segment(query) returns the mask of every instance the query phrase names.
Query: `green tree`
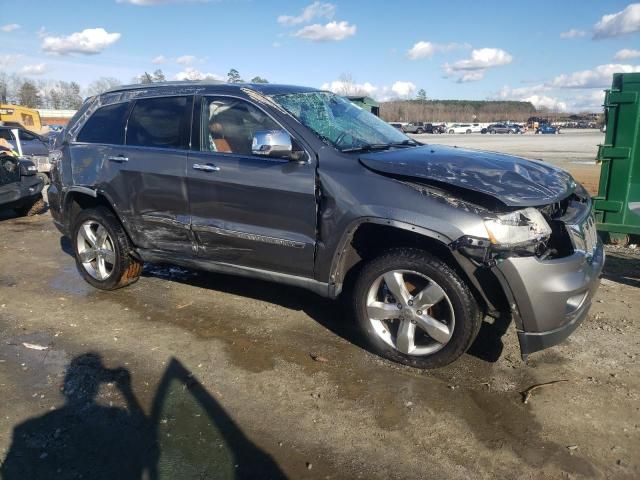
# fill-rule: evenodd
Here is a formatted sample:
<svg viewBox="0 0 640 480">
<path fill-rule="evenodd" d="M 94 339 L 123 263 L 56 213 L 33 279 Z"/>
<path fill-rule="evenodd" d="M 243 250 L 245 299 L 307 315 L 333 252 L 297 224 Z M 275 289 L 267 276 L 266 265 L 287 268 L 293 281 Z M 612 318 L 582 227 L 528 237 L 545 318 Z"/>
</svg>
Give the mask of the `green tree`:
<svg viewBox="0 0 640 480">
<path fill-rule="evenodd" d="M 30 81 L 26 80 L 22 84 L 19 89 L 18 94 L 19 103 L 24 106 L 32 108 L 36 108 L 40 106 L 41 101 L 39 92 L 35 84 Z"/>
<path fill-rule="evenodd" d="M 270 82 L 268 80 L 259 76 L 256 76 L 251 79 L 251 83 L 265 84 Z"/>
<path fill-rule="evenodd" d="M 419 89 L 416 96 L 416 99 L 423 102 L 427 100 L 427 95 L 425 90 L 423 89 Z"/>
<path fill-rule="evenodd" d="M 148 84 L 157 82 L 161 82 L 166 80 L 165 76 L 161 69 L 157 69 L 152 73 L 145 72 L 137 78 L 137 82 L 143 84 Z"/>
<path fill-rule="evenodd" d="M 239 73 L 236 69 L 233 68 L 228 72 L 227 77 L 227 83 L 242 83 L 243 81 Z"/>
</svg>

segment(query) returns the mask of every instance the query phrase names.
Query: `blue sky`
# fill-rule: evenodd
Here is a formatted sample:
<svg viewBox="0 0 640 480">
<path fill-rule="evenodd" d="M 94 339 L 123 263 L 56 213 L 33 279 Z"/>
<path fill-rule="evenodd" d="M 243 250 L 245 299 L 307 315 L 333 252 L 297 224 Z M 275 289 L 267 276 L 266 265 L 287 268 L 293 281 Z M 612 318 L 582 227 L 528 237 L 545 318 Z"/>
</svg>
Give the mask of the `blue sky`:
<svg viewBox="0 0 640 480">
<path fill-rule="evenodd" d="M 599 109 L 602 88 L 609 86 L 613 71 L 640 71 L 640 4 L 614 0 L 550 1 L 495 3 L 488 1 L 416 1 L 388 2 L 260 0 L 71 0 L 15 2 L 2 1 L 0 27 L 0 72 L 23 74 L 35 79 L 75 80 L 84 85 L 101 76 L 115 77 L 125 83 L 145 71 L 161 68 L 169 78 L 224 77 L 230 68 L 237 68 L 245 80 L 259 74 L 272 82 L 308 85 L 339 90 L 346 73 L 359 88 L 380 99 L 412 96 L 422 87 L 430 98 L 481 99 L 496 98 L 532 100 L 534 104 L 561 110 Z"/>
</svg>

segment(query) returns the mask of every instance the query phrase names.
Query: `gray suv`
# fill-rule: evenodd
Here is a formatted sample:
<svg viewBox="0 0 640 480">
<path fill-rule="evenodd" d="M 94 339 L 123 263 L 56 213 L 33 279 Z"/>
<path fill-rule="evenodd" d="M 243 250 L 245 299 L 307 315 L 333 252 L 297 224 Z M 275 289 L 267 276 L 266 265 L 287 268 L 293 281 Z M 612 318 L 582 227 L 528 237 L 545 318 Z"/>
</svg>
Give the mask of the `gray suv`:
<svg viewBox="0 0 640 480">
<path fill-rule="evenodd" d="M 354 317 L 373 351 L 394 361 L 423 368 L 441 367 L 455 360 L 471 346 L 484 318 L 507 315 L 515 321 L 523 357 L 564 340 L 587 315 L 604 261 L 603 248 L 596 235 L 589 195 L 568 173 L 545 163 L 506 155 L 419 143 L 337 95 L 309 88 L 263 84 L 228 84 L 177 82 L 119 88 L 86 100 L 54 147 L 49 202 L 56 226 L 72 240 L 78 271 L 92 286 L 110 291 L 138 280 L 144 262 L 166 263 L 295 285 L 332 299 L 345 294 L 351 299 Z"/>
</svg>

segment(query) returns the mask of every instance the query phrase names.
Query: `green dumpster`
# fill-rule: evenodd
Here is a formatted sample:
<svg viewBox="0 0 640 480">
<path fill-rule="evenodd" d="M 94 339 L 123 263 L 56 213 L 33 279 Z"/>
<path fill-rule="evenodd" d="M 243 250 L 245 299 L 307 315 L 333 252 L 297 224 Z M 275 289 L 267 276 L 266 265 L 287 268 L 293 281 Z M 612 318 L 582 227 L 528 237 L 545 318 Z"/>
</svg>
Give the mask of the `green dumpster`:
<svg viewBox="0 0 640 480">
<path fill-rule="evenodd" d="M 598 230 L 613 243 L 625 244 L 629 242 L 629 235 L 640 235 L 640 73 L 631 73 L 627 74 L 614 74 L 612 88 L 606 91 L 605 103 L 606 127 L 605 143 L 599 146 L 598 160 L 602 162 L 598 194 L 594 199 L 594 205 Z"/>
</svg>

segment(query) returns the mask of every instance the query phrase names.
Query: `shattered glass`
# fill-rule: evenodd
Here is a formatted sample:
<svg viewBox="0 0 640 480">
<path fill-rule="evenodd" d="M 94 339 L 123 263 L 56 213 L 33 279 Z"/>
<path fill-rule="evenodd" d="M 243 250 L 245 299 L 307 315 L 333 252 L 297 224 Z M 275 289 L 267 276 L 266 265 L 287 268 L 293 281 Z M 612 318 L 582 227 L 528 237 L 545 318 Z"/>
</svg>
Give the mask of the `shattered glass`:
<svg viewBox="0 0 640 480">
<path fill-rule="evenodd" d="M 401 143 L 409 139 L 405 135 L 370 113 L 356 106 L 342 97 L 328 92 L 308 92 L 272 96 L 273 100 L 304 125 L 314 132 L 320 139 L 340 149 L 347 149 L 360 147 L 368 145 Z"/>
</svg>

